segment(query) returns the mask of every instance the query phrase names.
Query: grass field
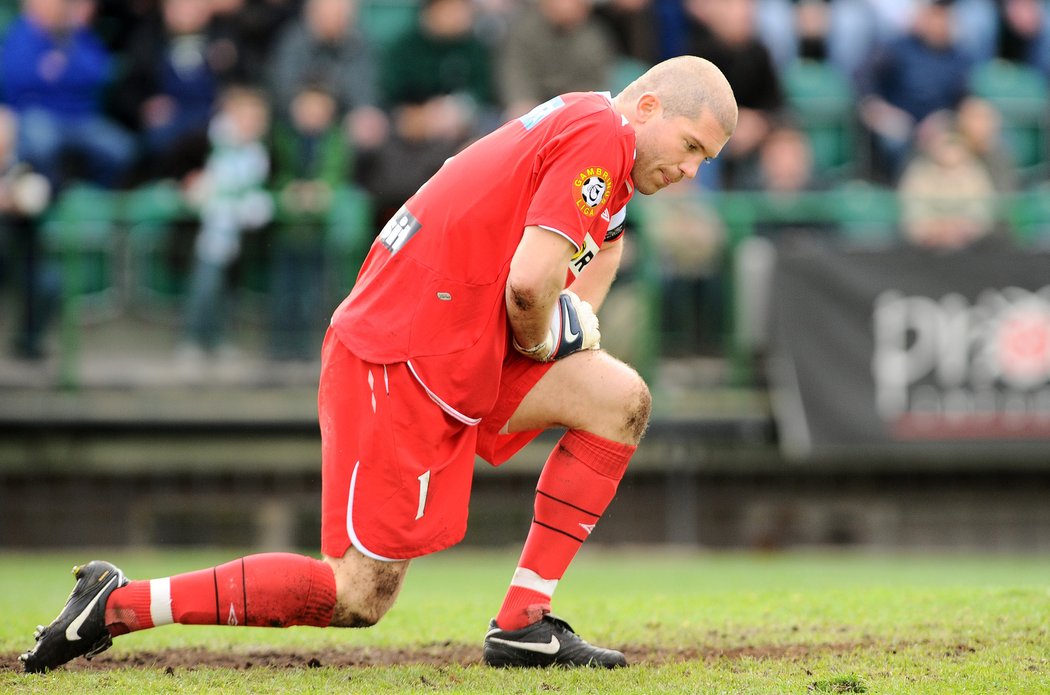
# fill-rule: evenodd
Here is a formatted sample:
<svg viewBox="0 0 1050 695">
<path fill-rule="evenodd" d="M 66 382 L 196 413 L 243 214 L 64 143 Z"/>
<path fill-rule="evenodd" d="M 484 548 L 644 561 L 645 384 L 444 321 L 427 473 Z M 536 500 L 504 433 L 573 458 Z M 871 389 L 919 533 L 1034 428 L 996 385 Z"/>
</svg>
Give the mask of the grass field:
<svg viewBox="0 0 1050 695">
<path fill-rule="evenodd" d="M 14 658 L 31 643 L 32 628 L 53 618 L 72 586 L 71 565 L 100 555 L 115 562 L 131 577 L 162 576 L 231 560 L 237 552 L 0 554 L 0 692 L 254 692 L 656 693 L 663 692 L 730 693 L 1050 693 L 1050 558 L 944 555 L 644 553 L 587 548 L 559 587 L 554 607 L 589 641 L 625 649 L 634 666 L 618 670 L 493 670 L 480 665 L 480 642 L 488 621 L 499 604 L 516 557 L 508 553 L 452 551 L 415 562 L 399 602 L 381 624 L 368 630 L 227 628 L 174 626 L 120 637 L 108 653 L 43 676 L 24 675 Z"/>
</svg>

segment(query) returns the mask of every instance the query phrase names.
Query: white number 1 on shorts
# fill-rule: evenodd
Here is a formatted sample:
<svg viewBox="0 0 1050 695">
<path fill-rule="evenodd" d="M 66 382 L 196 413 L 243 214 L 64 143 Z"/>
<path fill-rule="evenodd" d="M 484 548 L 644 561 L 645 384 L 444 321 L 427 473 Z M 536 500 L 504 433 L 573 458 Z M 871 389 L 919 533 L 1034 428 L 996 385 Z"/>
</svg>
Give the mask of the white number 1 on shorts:
<svg viewBox="0 0 1050 695">
<path fill-rule="evenodd" d="M 418 477 L 420 487 L 419 492 L 419 500 L 417 512 L 415 519 L 417 520 L 421 519 L 424 514 L 431 472 L 430 469 Z"/>
</svg>

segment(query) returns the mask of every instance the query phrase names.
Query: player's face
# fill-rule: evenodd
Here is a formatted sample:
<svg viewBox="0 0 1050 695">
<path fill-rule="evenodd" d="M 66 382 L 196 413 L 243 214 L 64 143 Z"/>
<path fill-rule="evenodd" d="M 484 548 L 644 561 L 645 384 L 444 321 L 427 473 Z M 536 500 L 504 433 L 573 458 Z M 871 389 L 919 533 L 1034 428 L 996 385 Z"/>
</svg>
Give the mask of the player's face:
<svg viewBox="0 0 1050 695">
<path fill-rule="evenodd" d="M 728 138 L 723 129 L 712 113 L 705 111 L 697 119 L 690 119 L 683 116 L 669 117 L 662 113 L 654 115 L 643 123 L 635 126 L 636 136 L 636 159 L 631 173 L 637 192 L 648 195 L 685 178 L 694 179 L 700 166 L 706 161 L 718 155 Z"/>
</svg>

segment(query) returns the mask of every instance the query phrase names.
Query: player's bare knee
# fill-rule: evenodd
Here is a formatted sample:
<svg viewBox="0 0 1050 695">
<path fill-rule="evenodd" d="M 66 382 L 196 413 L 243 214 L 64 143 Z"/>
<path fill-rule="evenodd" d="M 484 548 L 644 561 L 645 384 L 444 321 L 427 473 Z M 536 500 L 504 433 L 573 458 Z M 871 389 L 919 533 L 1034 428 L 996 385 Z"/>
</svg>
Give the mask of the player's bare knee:
<svg viewBox="0 0 1050 695">
<path fill-rule="evenodd" d="M 335 559 L 326 558 L 333 568 L 336 581 L 336 604 L 331 623 L 333 627 L 369 627 L 376 624 L 394 604 L 401 587 L 408 562 L 381 562 L 365 558 L 351 548 L 343 558 Z"/>
<path fill-rule="evenodd" d="M 650 418 L 652 405 L 652 398 L 648 387 L 639 376 L 625 403 L 625 415 L 623 425 L 624 432 L 633 444 L 637 444 L 644 435 Z"/>
<path fill-rule="evenodd" d="M 376 625 L 393 605 L 400 583 L 391 593 L 383 587 L 354 585 L 343 587 L 337 587 L 337 599 L 331 625 L 337 627 L 363 628 Z"/>
<path fill-rule="evenodd" d="M 384 615 L 389 607 L 354 605 L 349 605 L 339 602 L 336 606 L 331 623 L 331 627 L 360 628 L 374 627 Z"/>
</svg>

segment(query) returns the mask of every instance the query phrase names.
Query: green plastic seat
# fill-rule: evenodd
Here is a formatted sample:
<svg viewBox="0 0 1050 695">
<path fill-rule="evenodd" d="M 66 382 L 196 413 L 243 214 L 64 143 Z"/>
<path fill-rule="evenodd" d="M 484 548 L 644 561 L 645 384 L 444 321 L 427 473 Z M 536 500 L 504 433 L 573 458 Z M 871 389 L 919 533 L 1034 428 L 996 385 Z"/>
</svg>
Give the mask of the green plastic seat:
<svg viewBox="0 0 1050 695">
<path fill-rule="evenodd" d="M 117 197 L 113 192 L 86 184 L 74 184 L 60 192 L 45 215 L 42 225 L 42 237 L 46 253 L 61 264 L 64 301 L 76 300 L 76 317 L 81 321 L 108 318 L 122 310 L 123 301 L 121 284 L 118 234 Z"/>
<path fill-rule="evenodd" d="M 147 313 L 152 318 L 163 316 L 173 322 L 179 320 L 188 279 L 188 257 L 178 262 L 175 241 L 179 223 L 196 217 L 186 206 L 181 191 L 174 183 L 162 182 L 143 186 L 127 192 L 124 197 L 123 218 L 126 225 L 129 256 L 129 300 L 134 309 Z"/>
<path fill-rule="evenodd" d="M 783 85 L 788 103 L 797 114 L 800 126 L 809 136 L 813 148 L 815 169 L 822 175 L 829 176 L 851 171 L 855 163 L 856 133 L 854 113 L 855 100 L 852 88 L 846 78 L 836 69 L 826 64 L 809 60 L 799 60 L 786 69 L 782 76 Z"/>
<path fill-rule="evenodd" d="M 884 246 L 896 243 L 899 239 L 899 200 L 895 190 L 859 181 L 849 181 L 842 184 L 828 194 L 832 202 L 829 207 L 834 213 L 834 217 L 845 240 L 858 245 L 867 246 Z"/>
<path fill-rule="evenodd" d="M 1019 192 L 1007 200 L 1004 207 L 1005 217 L 1016 240 L 1020 243 L 1045 247 L 1050 245 L 1050 184 L 1044 183 Z"/>
<path fill-rule="evenodd" d="M 359 20 L 362 32 L 378 49 L 389 45 L 395 39 L 414 25 L 417 17 L 420 0 L 363 0 L 360 5 L 359 14 Z"/>
<path fill-rule="evenodd" d="M 330 293 L 337 302 L 352 288 L 364 259 L 378 231 L 373 228 L 373 208 L 371 199 L 366 192 L 357 187 L 347 186 L 336 191 L 329 211 L 325 240 L 329 261 L 327 266 L 332 275 L 328 283 Z"/>
</svg>

